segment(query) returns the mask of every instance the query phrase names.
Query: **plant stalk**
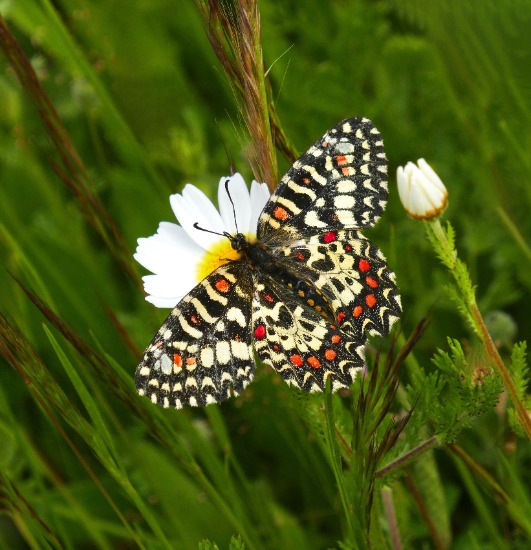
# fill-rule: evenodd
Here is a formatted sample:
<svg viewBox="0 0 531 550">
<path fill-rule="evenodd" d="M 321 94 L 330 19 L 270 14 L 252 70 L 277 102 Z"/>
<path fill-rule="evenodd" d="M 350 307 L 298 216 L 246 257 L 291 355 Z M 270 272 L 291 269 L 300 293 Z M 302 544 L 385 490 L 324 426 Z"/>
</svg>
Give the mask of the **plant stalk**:
<svg viewBox="0 0 531 550">
<path fill-rule="evenodd" d="M 529 438 L 531 439 L 531 417 L 525 406 L 519 398 L 515 386 L 508 369 L 502 360 L 487 328 L 476 301 L 475 292 L 467 273 L 465 265 L 459 260 L 454 246 L 449 239 L 439 220 L 435 219 L 426 223 L 427 230 L 439 256 L 454 278 L 456 285 L 464 299 L 464 304 L 469 315 L 467 320 L 473 322 L 473 328 L 482 340 L 486 350 L 504 384 L 508 394 L 516 410 L 517 415 Z"/>
</svg>

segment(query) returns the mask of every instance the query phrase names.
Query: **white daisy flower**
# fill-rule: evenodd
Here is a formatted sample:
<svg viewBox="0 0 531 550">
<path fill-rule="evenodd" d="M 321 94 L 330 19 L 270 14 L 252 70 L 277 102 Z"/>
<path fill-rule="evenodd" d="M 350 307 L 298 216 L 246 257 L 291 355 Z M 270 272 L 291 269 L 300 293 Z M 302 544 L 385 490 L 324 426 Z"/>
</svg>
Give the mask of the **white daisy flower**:
<svg viewBox="0 0 531 550">
<path fill-rule="evenodd" d="M 413 162 L 408 162 L 405 167 L 398 167 L 397 172 L 397 182 L 400 199 L 408 215 L 413 218 L 427 220 L 437 217 L 443 212 L 447 205 L 448 193 L 446 187 L 436 173 L 424 159 L 419 159 L 416 166 Z"/>
<path fill-rule="evenodd" d="M 143 266 L 154 274 L 143 277 L 146 300 L 161 308 L 172 308 L 194 287 L 202 280 L 229 259 L 237 259 L 237 252 L 232 248 L 230 240 L 222 234 L 227 233 L 234 235 L 241 232 L 251 241 L 255 239 L 258 218 L 270 195 L 266 184 L 253 181 L 249 191 L 242 176 L 238 173 L 220 179 L 218 191 L 219 212 L 203 191 L 188 183 L 183 189 L 182 194 L 170 195 L 170 204 L 180 225 L 168 222 L 161 222 L 156 234 L 150 237 L 138 239 L 138 246 L 134 258 Z"/>
</svg>

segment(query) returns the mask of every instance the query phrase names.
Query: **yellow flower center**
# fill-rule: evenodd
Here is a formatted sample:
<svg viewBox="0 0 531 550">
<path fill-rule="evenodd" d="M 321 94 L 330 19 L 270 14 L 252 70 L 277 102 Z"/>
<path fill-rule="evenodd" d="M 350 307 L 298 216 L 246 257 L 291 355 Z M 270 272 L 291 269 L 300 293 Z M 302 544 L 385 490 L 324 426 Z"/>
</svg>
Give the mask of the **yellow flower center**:
<svg viewBox="0 0 531 550">
<path fill-rule="evenodd" d="M 197 282 L 201 281 L 219 267 L 231 261 L 238 260 L 240 256 L 239 252 L 232 248 L 230 241 L 227 239 L 223 239 L 211 246 L 209 250 L 206 251 L 203 257 L 197 266 L 196 272 Z"/>
</svg>

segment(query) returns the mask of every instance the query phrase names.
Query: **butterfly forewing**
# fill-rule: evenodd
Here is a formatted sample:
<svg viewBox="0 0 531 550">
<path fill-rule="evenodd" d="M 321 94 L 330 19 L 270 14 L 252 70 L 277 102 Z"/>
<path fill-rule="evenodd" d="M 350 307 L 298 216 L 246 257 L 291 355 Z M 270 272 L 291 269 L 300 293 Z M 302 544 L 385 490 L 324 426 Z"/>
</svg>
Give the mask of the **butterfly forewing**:
<svg viewBox="0 0 531 550">
<path fill-rule="evenodd" d="M 387 200 L 387 163 L 380 134 L 368 119 L 356 117 L 344 120 L 331 129 L 297 160 L 282 179 L 260 216 L 258 224 L 258 239 L 269 245 L 288 244 L 296 239 L 332 229 L 350 228 L 361 229 L 374 225 L 382 214 Z"/>
<path fill-rule="evenodd" d="M 225 400 L 233 393 L 238 394 L 252 379 L 255 369 L 250 334 L 252 290 L 251 274 L 247 266 L 238 262 L 233 262 L 217 269 L 193 289 L 172 311 L 147 349 L 136 371 L 136 387 L 140 394 L 163 406 L 180 408 L 185 404 L 200 406 Z"/>
</svg>

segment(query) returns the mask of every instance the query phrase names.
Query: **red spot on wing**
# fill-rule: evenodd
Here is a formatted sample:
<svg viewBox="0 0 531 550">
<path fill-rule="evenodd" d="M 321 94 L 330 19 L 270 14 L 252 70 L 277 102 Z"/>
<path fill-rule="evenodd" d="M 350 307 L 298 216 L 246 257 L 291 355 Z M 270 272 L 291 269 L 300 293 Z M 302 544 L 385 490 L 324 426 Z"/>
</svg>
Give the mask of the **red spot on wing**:
<svg viewBox="0 0 531 550">
<path fill-rule="evenodd" d="M 349 252 L 352 251 L 352 246 L 347 244 L 344 248 L 345 248 L 345 250 Z"/>
<path fill-rule="evenodd" d="M 333 344 L 338 344 L 341 340 L 341 336 L 338 334 L 334 334 L 336 335 L 332 335 L 331 340 Z"/>
<path fill-rule="evenodd" d="M 339 166 L 343 166 L 347 164 L 347 158 L 344 156 L 337 156 L 336 159 L 335 159 L 338 165 Z"/>
<path fill-rule="evenodd" d="M 366 283 L 372 288 L 377 288 L 379 285 L 377 281 L 373 278 L 368 276 L 366 278 Z"/>
<path fill-rule="evenodd" d="M 330 243 L 336 241 L 338 237 L 337 232 L 334 231 L 330 231 L 323 235 L 323 241 L 326 243 Z"/>
<path fill-rule="evenodd" d="M 299 367 L 303 366 L 303 361 L 302 357 L 298 354 L 292 354 L 290 357 L 290 361 L 294 366 Z"/>
<path fill-rule="evenodd" d="M 312 356 L 307 359 L 307 362 L 312 368 L 317 369 L 321 367 L 321 364 L 319 360 L 315 357 Z"/>
<path fill-rule="evenodd" d="M 264 338 L 266 335 L 266 329 L 264 324 L 260 324 L 258 325 L 257 325 L 254 331 L 254 337 L 259 340 Z"/>
<path fill-rule="evenodd" d="M 173 358 L 173 362 L 177 367 L 181 367 L 183 362 L 182 357 L 180 354 L 174 354 Z"/>
<path fill-rule="evenodd" d="M 337 315 L 337 322 L 341 324 L 341 323 L 344 319 L 346 316 L 347 315 L 343 312 L 339 312 Z"/>
<path fill-rule="evenodd" d="M 360 271 L 365 272 L 369 271 L 370 267 L 370 263 L 366 260 L 362 258 L 361 258 L 358 265 Z"/>
<path fill-rule="evenodd" d="M 305 259 L 305 257 L 303 253 L 302 252 L 298 252 L 296 256 L 296 259 L 300 261 L 306 260 Z"/>
<path fill-rule="evenodd" d="M 278 220 L 282 221 L 286 221 L 289 217 L 289 213 L 283 208 L 279 206 L 276 206 L 273 210 L 273 217 Z"/>
<path fill-rule="evenodd" d="M 215 283 L 215 287 L 219 292 L 223 293 L 227 293 L 229 292 L 231 288 L 231 284 L 224 278 L 219 278 Z"/>
<path fill-rule="evenodd" d="M 366 296 L 365 300 L 368 306 L 368 307 L 372 308 L 375 304 L 376 306 L 377 301 L 376 297 L 372 294 L 370 294 Z"/>
<path fill-rule="evenodd" d="M 192 356 L 186 359 L 186 365 L 191 366 L 196 364 L 196 358 Z"/>
<path fill-rule="evenodd" d="M 362 314 L 363 310 L 364 309 L 360 306 L 356 306 L 353 311 L 353 316 L 357 318 L 358 317 Z"/>
<path fill-rule="evenodd" d="M 189 318 L 191 323 L 195 325 L 199 325 L 201 323 L 201 319 L 199 315 L 195 314 L 191 314 Z"/>
<path fill-rule="evenodd" d="M 269 293 L 265 293 L 263 296 L 265 301 L 271 304 L 275 302 L 275 298 L 270 294 Z"/>
<path fill-rule="evenodd" d="M 302 181 L 304 184 L 308 184 L 310 183 L 310 179 L 305 177 L 305 178 L 302 179 Z"/>
<path fill-rule="evenodd" d="M 325 357 L 328 361 L 332 361 L 336 358 L 337 354 L 334 350 L 330 349 L 327 349 L 325 352 Z"/>
<path fill-rule="evenodd" d="M 354 173 L 353 169 L 350 167 L 343 167 L 341 170 L 342 174 L 345 176 L 353 175 Z"/>
</svg>

